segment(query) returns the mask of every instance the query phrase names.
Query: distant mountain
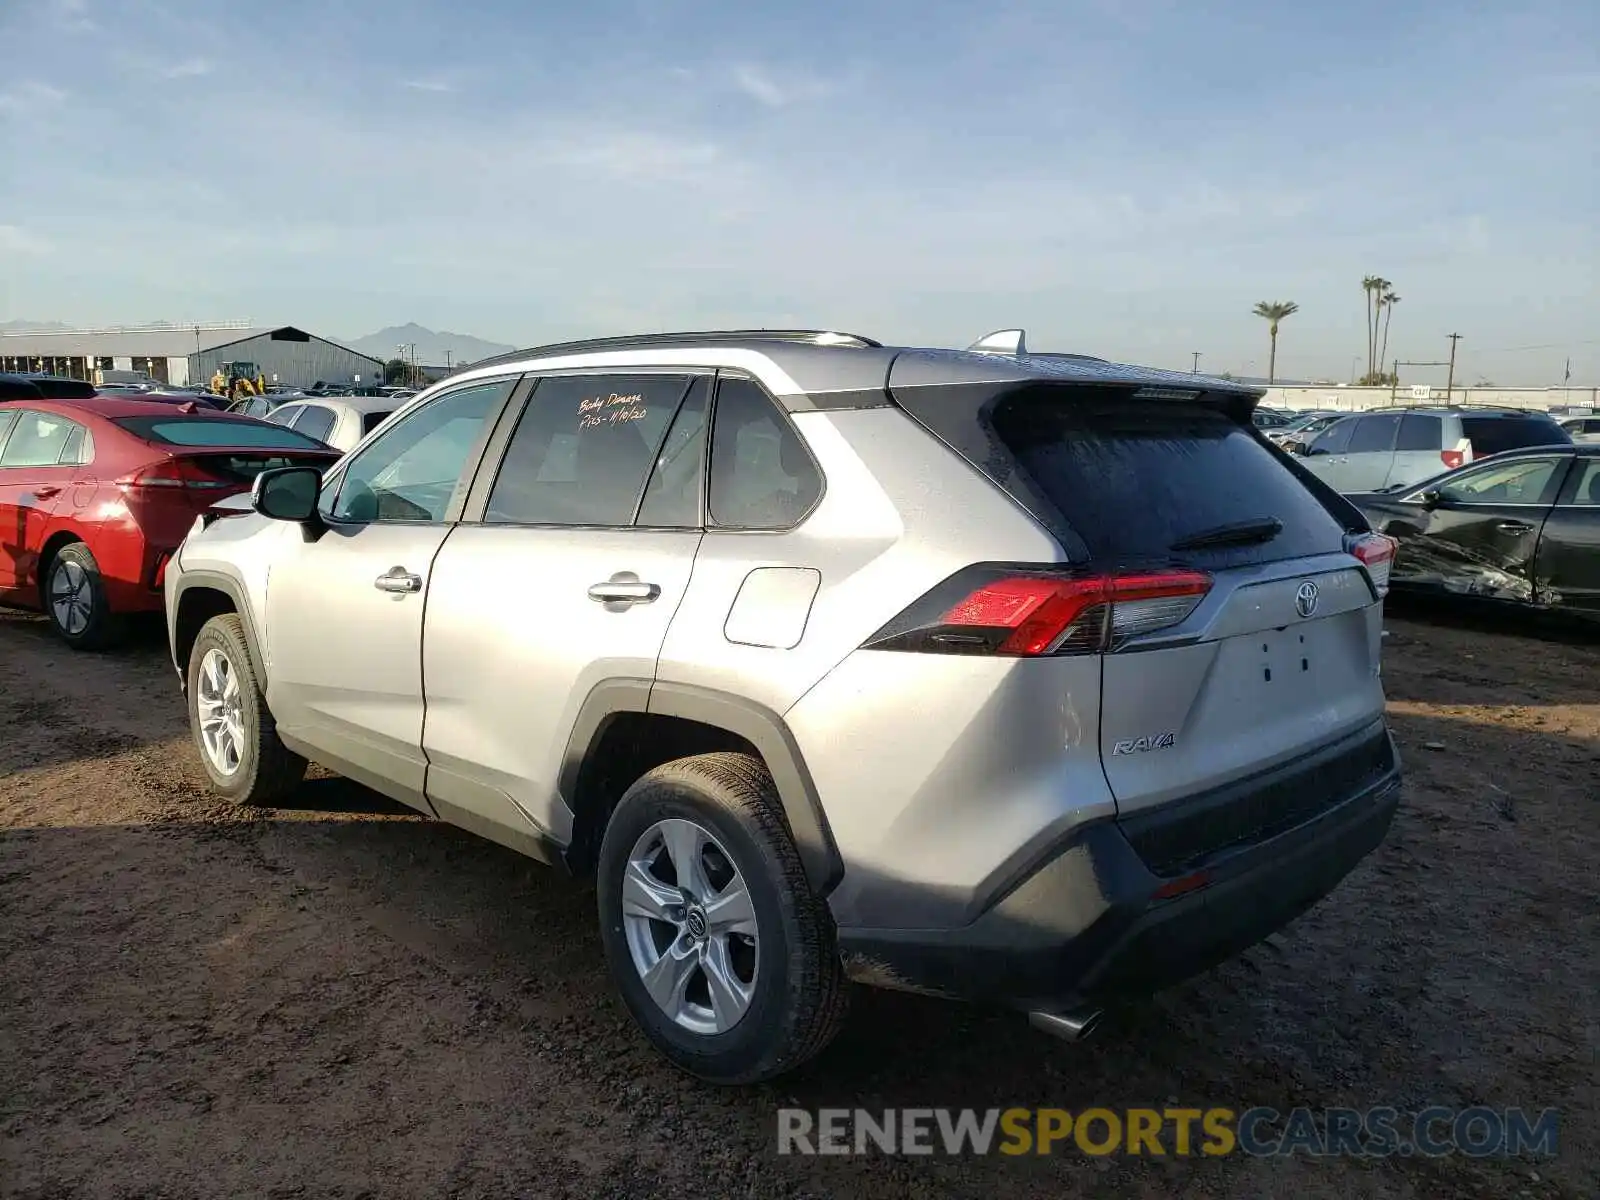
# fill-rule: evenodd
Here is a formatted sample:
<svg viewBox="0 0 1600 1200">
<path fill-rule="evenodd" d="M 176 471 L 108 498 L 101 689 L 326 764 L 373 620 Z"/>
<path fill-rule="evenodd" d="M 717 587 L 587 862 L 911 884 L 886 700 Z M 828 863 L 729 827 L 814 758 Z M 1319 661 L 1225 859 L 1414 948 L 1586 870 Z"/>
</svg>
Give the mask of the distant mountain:
<svg viewBox="0 0 1600 1200">
<path fill-rule="evenodd" d="M 413 355 L 418 364 L 433 366 L 460 365 L 512 351 L 518 347 L 488 341 L 471 336 L 448 332 L 437 332 L 413 323 L 386 328 L 363 337 L 345 341 L 344 344 L 360 352 L 386 361 L 399 355 L 398 347 L 406 345 L 408 358 Z"/>
<path fill-rule="evenodd" d="M 0 332 L 43 332 L 65 330 L 73 327 L 62 322 L 46 321 L 35 321 L 23 319 L 0 322 Z"/>
</svg>

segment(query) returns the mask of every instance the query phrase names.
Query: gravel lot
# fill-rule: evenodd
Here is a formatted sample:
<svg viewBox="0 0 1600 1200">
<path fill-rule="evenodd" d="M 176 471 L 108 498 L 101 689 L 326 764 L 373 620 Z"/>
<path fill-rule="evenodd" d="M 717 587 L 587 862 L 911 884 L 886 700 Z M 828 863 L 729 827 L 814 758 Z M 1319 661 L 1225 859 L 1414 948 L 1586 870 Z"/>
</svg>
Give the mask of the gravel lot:
<svg viewBox="0 0 1600 1200">
<path fill-rule="evenodd" d="M 307 783 L 292 809 L 236 810 L 205 793 L 159 633 L 114 657 L 76 655 L 52 642 L 38 618 L 0 612 L 0 1193 L 9 1196 L 869 1196 L 1596 1197 L 1600 1181 L 1600 648 L 1391 614 L 1385 669 L 1393 721 L 1410 769 L 1406 798 L 1390 840 L 1324 904 L 1246 957 L 1112 1020 L 1098 1040 L 1072 1047 L 1031 1032 L 1019 1018 L 904 996 L 860 992 L 846 1034 L 802 1075 L 765 1088 L 711 1091 L 664 1067 L 630 1025 L 604 974 L 589 888 L 330 777 Z M 1072 1150 L 1047 1159 L 777 1158 L 778 1106 L 1163 1106 L 1508 1105 L 1561 1109 L 1561 1156 L 1550 1161 L 1090 1159 Z"/>
</svg>

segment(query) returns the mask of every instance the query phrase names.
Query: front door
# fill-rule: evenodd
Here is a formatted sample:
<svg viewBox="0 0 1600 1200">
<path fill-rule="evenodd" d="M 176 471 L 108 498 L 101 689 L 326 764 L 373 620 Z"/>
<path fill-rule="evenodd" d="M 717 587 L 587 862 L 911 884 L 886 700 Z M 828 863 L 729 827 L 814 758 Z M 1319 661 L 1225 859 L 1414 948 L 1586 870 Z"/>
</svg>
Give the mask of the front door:
<svg viewBox="0 0 1600 1200">
<path fill-rule="evenodd" d="M 0 538 L 0 591 L 19 591 L 31 596 L 37 585 L 36 570 L 47 527 L 62 499 L 70 506 L 85 430 L 76 422 L 49 411 L 15 410 L 0 416 Z"/>
<path fill-rule="evenodd" d="M 460 525 L 453 529 L 434 565 L 423 648 L 427 709 L 423 742 L 429 762 L 427 794 L 441 816 L 503 840 L 508 831 L 564 845 L 571 839 L 572 813 L 559 791 L 559 778 L 573 724 L 589 693 L 599 684 L 621 685 L 642 699 L 654 678 L 663 640 L 687 587 L 700 540 L 700 478 L 709 377 L 681 373 L 559 375 L 543 378 L 531 394 L 492 476 L 487 461 Z"/>
<path fill-rule="evenodd" d="M 1419 535 L 1405 542 L 1401 553 L 1408 557 L 1407 579 L 1460 594 L 1521 603 L 1534 602 L 1534 562 L 1542 527 L 1569 460 L 1563 456 L 1516 459 L 1465 471 L 1430 493 L 1432 507 L 1419 522 Z"/>
<path fill-rule="evenodd" d="M 501 380 L 468 385 L 440 395 L 391 428 L 328 481 L 322 503 L 327 526 L 318 537 L 291 531 L 274 563 L 267 590 L 268 700 L 283 737 L 308 756 L 404 802 L 424 809 L 422 654 L 423 611 L 436 557 L 457 515 L 481 448 L 515 381 Z"/>
</svg>

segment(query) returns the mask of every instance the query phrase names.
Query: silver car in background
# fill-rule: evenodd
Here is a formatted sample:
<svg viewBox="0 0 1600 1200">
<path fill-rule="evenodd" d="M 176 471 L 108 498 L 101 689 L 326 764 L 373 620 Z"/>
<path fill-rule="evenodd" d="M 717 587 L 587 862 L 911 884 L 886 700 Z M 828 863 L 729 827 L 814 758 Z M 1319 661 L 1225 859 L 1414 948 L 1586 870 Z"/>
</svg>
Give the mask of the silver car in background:
<svg viewBox="0 0 1600 1200">
<path fill-rule="evenodd" d="M 353 449 L 365 436 L 373 431 L 403 402 L 388 395 L 370 396 L 353 395 L 345 397 L 315 397 L 295 398 L 272 409 L 263 419 L 273 423 L 283 425 L 343 452 Z"/>
</svg>

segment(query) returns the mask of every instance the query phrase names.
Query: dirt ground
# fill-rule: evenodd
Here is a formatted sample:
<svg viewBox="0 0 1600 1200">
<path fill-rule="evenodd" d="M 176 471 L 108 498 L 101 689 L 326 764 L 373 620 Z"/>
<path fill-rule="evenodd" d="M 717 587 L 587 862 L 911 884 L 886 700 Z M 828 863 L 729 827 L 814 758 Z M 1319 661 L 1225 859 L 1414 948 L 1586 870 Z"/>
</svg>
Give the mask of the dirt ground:
<svg viewBox="0 0 1600 1200">
<path fill-rule="evenodd" d="M 709 1090 L 663 1066 L 632 1027 L 604 974 L 589 887 L 328 777 L 307 783 L 290 809 L 239 811 L 206 793 L 158 632 L 116 656 L 77 655 L 52 642 L 38 618 L 0 612 L 0 1194 L 19 1197 L 366 1196 L 1301 1197 L 1597 1197 L 1600 1177 L 1600 647 L 1391 613 L 1385 667 L 1392 719 L 1410 770 L 1405 800 L 1389 841 L 1322 905 L 1247 956 L 1111 1020 L 1099 1038 L 1073 1047 L 1031 1032 L 1020 1018 L 884 992 L 858 993 L 846 1034 L 804 1073 L 769 1087 Z M 1515 1106 L 1562 1111 L 1557 1159 L 1096 1159 L 1071 1151 L 1048 1158 L 778 1158 L 778 1107 L 1162 1105 L 1197 1106 Z"/>
</svg>

